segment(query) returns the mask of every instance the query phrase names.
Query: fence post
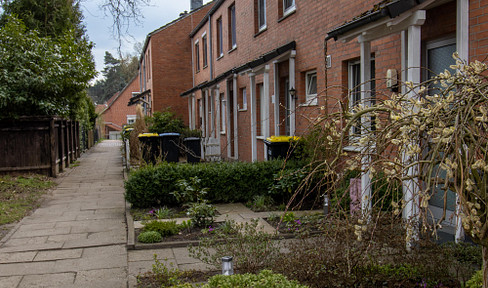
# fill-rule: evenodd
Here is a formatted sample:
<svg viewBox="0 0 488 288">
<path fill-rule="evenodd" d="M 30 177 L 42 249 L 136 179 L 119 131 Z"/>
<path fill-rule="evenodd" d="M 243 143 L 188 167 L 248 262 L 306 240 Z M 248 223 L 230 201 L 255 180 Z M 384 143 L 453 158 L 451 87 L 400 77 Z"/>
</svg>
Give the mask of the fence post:
<svg viewBox="0 0 488 288">
<path fill-rule="evenodd" d="M 55 143 L 55 130 L 54 132 L 55 126 L 55 120 L 52 116 L 49 120 L 49 128 L 50 148 L 50 176 L 54 177 L 58 176 L 56 174 L 56 162 Z"/>
<path fill-rule="evenodd" d="M 79 158 L 80 156 L 80 128 L 79 123 L 77 120 L 75 123 L 75 136 L 76 142 L 75 140 L 76 148 L 76 158 Z"/>
</svg>

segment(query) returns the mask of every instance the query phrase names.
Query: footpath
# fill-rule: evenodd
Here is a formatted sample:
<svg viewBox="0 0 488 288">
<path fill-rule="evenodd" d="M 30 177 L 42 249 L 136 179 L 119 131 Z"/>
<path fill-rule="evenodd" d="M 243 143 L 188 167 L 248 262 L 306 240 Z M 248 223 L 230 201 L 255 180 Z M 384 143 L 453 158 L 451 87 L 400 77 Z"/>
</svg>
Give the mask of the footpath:
<svg viewBox="0 0 488 288">
<path fill-rule="evenodd" d="M 31 215 L 25 218 L 7 235 L 0 241 L 0 287 L 12 288 L 33 287 L 127 287 L 128 271 L 127 263 L 125 209 L 122 162 L 120 150 L 121 141 L 104 141 L 93 148 L 80 158 L 79 166 L 68 170 L 66 174 L 58 178 L 58 185 L 47 197 L 42 206 Z"/>
<path fill-rule="evenodd" d="M 190 257 L 187 248 L 180 245 L 156 247 L 149 249 L 127 249 L 134 247 L 134 227 L 142 224 L 133 221 L 130 215 L 126 218 L 126 206 L 123 183 L 124 177 L 121 152 L 121 142 L 116 140 L 104 140 L 79 158 L 79 166 L 70 169 L 55 180 L 59 183 L 46 198 L 40 208 L 17 224 L 0 242 L 0 288 L 28 288 L 35 287 L 58 288 L 83 287 L 96 288 L 132 288 L 137 286 L 137 275 L 151 270 L 154 263 L 154 254 L 163 263 L 182 270 L 202 270 L 211 268 L 198 260 Z M 274 229 L 262 219 L 268 216 L 268 212 L 255 213 L 240 203 L 216 205 L 220 221 L 231 219 L 237 222 L 246 222 L 257 218 L 260 224 L 260 229 L 273 233 Z M 181 221 L 186 219 L 175 219 Z"/>
</svg>

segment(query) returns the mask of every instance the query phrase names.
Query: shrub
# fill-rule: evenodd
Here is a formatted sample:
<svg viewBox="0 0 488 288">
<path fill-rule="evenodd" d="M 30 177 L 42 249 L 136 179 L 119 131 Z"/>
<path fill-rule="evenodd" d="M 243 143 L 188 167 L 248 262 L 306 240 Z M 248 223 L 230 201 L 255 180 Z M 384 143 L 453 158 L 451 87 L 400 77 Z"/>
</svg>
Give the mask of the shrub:
<svg viewBox="0 0 488 288">
<path fill-rule="evenodd" d="M 157 134 L 173 132 L 176 133 L 182 133 L 184 126 L 184 122 L 180 119 L 172 112 L 169 110 L 162 112 L 154 112 L 152 117 L 146 117 L 146 122 L 149 127 L 148 128 L 151 133 L 159 133 Z"/>
<path fill-rule="evenodd" d="M 190 256 L 210 265 L 213 265 L 216 269 L 220 269 L 221 265 L 221 257 L 228 255 L 232 255 L 234 259 L 235 269 L 242 273 L 256 273 L 264 268 L 270 268 L 265 265 L 272 265 L 273 261 L 279 256 L 279 241 L 273 241 L 273 235 L 267 233 L 259 229 L 258 224 L 258 220 L 254 219 L 249 223 L 243 223 L 239 224 L 229 220 L 228 225 L 233 226 L 222 231 L 218 229 L 209 237 L 201 239 L 199 245 L 194 247 L 189 247 Z M 230 239 L 226 230 L 237 231 Z M 227 239 L 224 243 L 220 239 Z"/>
<path fill-rule="evenodd" d="M 149 231 L 145 232 L 142 232 L 138 237 L 138 241 L 144 243 L 154 243 L 161 242 L 162 238 L 161 234 L 155 231 Z"/>
<path fill-rule="evenodd" d="M 143 230 L 146 231 L 151 231 L 158 232 L 162 237 L 166 237 L 177 234 L 179 231 L 179 227 L 176 223 L 176 221 L 160 221 L 154 220 L 152 221 L 144 224 L 144 226 Z"/>
<path fill-rule="evenodd" d="M 290 281 L 284 276 L 280 274 L 276 274 L 269 270 L 263 270 L 258 274 L 236 274 L 229 276 L 220 275 L 216 275 L 210 278 L 207 285 L 202 287 L 215 288 L 283 288 L 304 288 L 309 286 L 301 285 L 295 281 Z"/>
<path fill-rule="evenodd" d="M 251 163 L 235 162 L 186 164 L 178 163 L 162 163 L 155 166 L 149 165 L 131 173 L 129 179 L 125 182 L 126 198 L 135 208 L 151 207 L 164 205 L 173 206 L 179 203 L 172 192 L 179 191 L 178 180 L 182 179 L 190 182 L 190 177 L 197 177 L 201 180 L 199 185 L 209 189 L 206 199 L 212 202 L 245 202 L 257 195 L 262 195 L 268 192 L 269 187 L 274 184 L 274 175 L 283 169 L 284 163 L 280 160 Z M 271 195 L 275 201 L 282 201 L 290 196 L 289 191 L 284 191 L 285 195 L 279 194 Z M 291 161 L 286 164 L 287 169 L 300 169 L 300 164 Z"/>
<path fill-rule="evenodd" d="M 482 270 L 478 270 L 472 277 L 469 281 L 466 282 L 466 287 L 469 288 L 482 288 L 483 286 L 483 272 Z"/>
<path fill-rule="evenodd" d="M 208 201 L 203 200 L 202 202 L 194 203 L 191 204 L 187 212 L 191 219 L 191 223 L 197 227 L 206 227 L 213 224 L 216 212 L 216 208 L 207 202 Z"/>
</svg>

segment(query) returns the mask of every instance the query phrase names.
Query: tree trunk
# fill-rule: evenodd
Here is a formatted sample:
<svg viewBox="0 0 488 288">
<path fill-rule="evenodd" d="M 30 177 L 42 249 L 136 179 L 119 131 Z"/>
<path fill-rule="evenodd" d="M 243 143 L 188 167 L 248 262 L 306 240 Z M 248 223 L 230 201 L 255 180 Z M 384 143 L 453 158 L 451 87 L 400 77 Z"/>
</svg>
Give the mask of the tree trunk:
<svg viewBox="0 0 488 288">
<path fill-rule="evenodd" d="M 483 264 L 482 268 L 483 276 L 483 288 L 488 288 L 488 247 L 484 246 L 482 246 L 482 250 Z"/>
</svg>

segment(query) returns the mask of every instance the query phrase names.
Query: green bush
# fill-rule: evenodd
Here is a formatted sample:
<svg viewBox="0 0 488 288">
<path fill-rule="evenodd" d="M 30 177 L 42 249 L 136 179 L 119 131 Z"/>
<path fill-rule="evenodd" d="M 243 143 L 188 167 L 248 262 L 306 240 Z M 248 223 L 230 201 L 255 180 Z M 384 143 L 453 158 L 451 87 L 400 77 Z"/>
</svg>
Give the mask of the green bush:
<svg viewBox="0 0 488 288">
<path fill-rule="evenodd" d="M 466 282 L 466 287 L 469 288 L 482 288 L 483 286 L 483 274 L 482 270 L 478 270 L 472 277 L 469 281 Z"/>
<path fill-rule="evenodd" d="M 160 221 L 154 220 L 152 221 L 144 224 L 144 226 L 143 231 L 147 232 L 150 231 L 154 231 L 159 233 L 162 237 L 166 237 L 177 234 L 179 231 L 179 227 L 176 223 L 176 221 Z"/>
<path fill-rule="evenodd" d="M 148 126 L 149 132 L 161 134 L 162 133 L 181 133 L 184 128 L 184 122 L 176 116 L 177 115 L 169 110 L 162 112 L 154 112 L 153 117 L 146 117 L 146 122 Z"/>
<path fill-rule="evenodd" d="M 207 227 L 213 224 L 216 213 L 216 208 L 204 200 L 204 201 L 196 203 L 192 203 L 188 210 L 188 214 L 191 218 L 191 222 L 197 227 Z"/>
<path fill-rule="evenodd" d="M 282 160 L 255 162 L 255 163 L 236 162 L 185 164 L 179 163 L 162 163 L 156 166 L 149 165 L 132 172 L 125 184 L 126 198 L 135 208 L 151 207 L 165 205 L 172 206 L 180 204 L 172 193 L 179 190 L 177 184 L 180 179 L 190 181 L 190 177 L 201 178 L 200 187 L 205 187 L 209 189 L 206 199 L 212 202 L 245 202 L 257 195 L 266 194 L 275 183 L 274 176 L 282 170 L 284 165 Z M 285 195 L 277 193 L 271 195 L 275 201 L 279 202 L 290 196 L 289 191 L 281 191 Z M 300 165 L 290 160 L 285 168 L 290 169 L 299 169 Z"/>
<path fill-rule="evenodd" d="M 284 276 L 280 274 L 276 274 L 269 270 L 263 270 L 258 274 L 235 274 L 230 276 L 218 275 L 211 277 L 208 282 L 209 283 L 203 287 L 216 288 L 274 288 L 272 287 L 281 288 L 304 288 L 309 286 L 301 285 L 295 281 L 290 281 Z"/>
<path fill-rule="evenodd" d="M 155 231 L 149 231 L 145 232 L 142 232 L 138 237 L 138 241 L 144 243 L 154 243 L 161 242 L 162 238 L 161 234 Z"/>
</svg>

